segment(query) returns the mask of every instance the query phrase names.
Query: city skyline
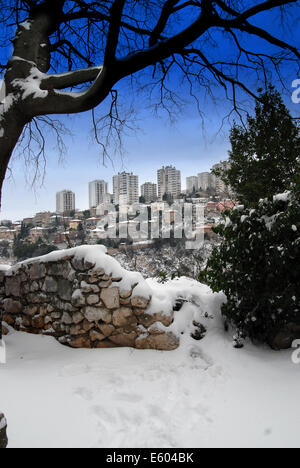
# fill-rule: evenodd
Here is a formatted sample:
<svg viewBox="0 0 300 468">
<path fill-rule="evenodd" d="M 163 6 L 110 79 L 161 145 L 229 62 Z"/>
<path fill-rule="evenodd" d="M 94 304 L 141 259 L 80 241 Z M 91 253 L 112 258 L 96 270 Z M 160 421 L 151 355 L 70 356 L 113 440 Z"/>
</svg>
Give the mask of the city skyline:
<svg viewBox="0 0 300 468">
<path fill-rule="evenodd" d="M 175 125 L 171 125 L 164 119 L 158 119 L 145 112 L 143 116 L 143 129 L 135 135 L 128 136 L 124 140 L 124 149 L 125 153 L 122 158 L 112 154 L 112 162 L 107 159 L 103 167 L 101 148 L 93 142 L 90 123 L 88 116 L 83 119 L 73 116 L 69 117 L 66 124 L 74 136 L 65 136 L 65 144 L 69 149 L 64 161 L 58 164 L 59 157 L 54 142 L 49 141 L 48 148 L 53 144 L 53 148 L 47 151 L 47 168 L 43 188 L 36 184 L 35 191 L 31 188 L 32 174 L 35 168 L 28 169 L 23 159 L 15 157 L 12 167 L 12 178 L 7 179 L 4 186 L 0 218 L 18 219 L 29 216 L 33 213 L 47 209 L 55 210 L 52 193 L 68 188 L 76 192 L 77 208 L 84 209 L 87 205 L 87 185 L 91 180 L 98 179 L 111 180 L 114 175 L 123 170 L 140 174 L 140 185 L 150 180 L 156 181 L 156 170 L 163 165 L 170 165 L 180 166 L 183 180 L 196 170 L 200 171 L 227 157 L 229 146 L 227 131 L 217 135 L 220 123 L 216 122 L 208 126 L 204 136 L 202 125 L 197 114 L 187 110 L 185 118 L 179 120 Z M 87 138 L 79 138 L 79 134 L 85 134 Z"/>
<path fill-rule="evenodd" d="M 90 190 L 91 184 L 98 182 L 102 182 L 106 184 L 107 189 L 107 194 L 112 196 L 114 198 L 113 192 L 114 180 L 118 175 L 127 174 L 134 175 L 133 172 L 122 171 L 112 175 L 110 183 L 108 180 L 100 179 L 89 180 L 86 185 L 86 201 L 84 206 L 77 206 L 77 198 L 76 188 L 72 189 L 69 184 L 68 188 L 64 187 L 59 187 L 51 197 L 51 202 L 43 208 L 36 210 L 30 211 L 30 207 L 26 212 L 25 216 L 14 217 L 3 216 L 4 211 L 0 211 L 0 221 L 8 219 L 14 222 L 19 221 L 23 219 L 32 217 L 34 214 L 49 211 L 53 213 L 59 213 L 57 198 L 58 195 L 64 192 L 70 192 L 74 193 L 75 199 L 76 201 L 74 210 L 86 210 L 92 208 L 90 205 L 90 197 L 91 195 Z M 186 180 L 195 176 L 191 175 L 183 177 L 181 168 L 172 166 L 171 164 L 164 166 L 164 165 L 153 172 L 156 176 L 155 180 L 150 180 L 150 178 L 144 177 L 141 183 L 139 173 L 133 176 L 137 178 L 139 198 L 142 195 L 142 187 L 146 184 L 152 184 L 158 187 L 158 173 L 163 169 L 170 167 L 176 169 L 181 176 L 181 193 L 185 192 L 187 189 Z M 214 163 L 208 171 L 209 171 L 218 163 Z M 50 208 L 54 205 L 55 209 Z M 197 169 L 193 169 L 195 170 L 197 175 Z M 55 202 L 53 203 L 54 198 Z"/>
<path fill-rule="evenodd" d="M 35 171 L 34 165 L 30 167 L 20 156 L 16 155 L 11 165 L 11 174 L 5 182 L 2 197 L 2 208 L 0 214 L 0 219 L 9 219 L 16 220 L 29 217 L 34 213 L 49 209 L 55 212 L 55 201 L 52 194 L 67 187 L 76 192 L 76 204 L 78 209 L 86 209 L 88 205 L 88 183 L 95 179 L 111 180 L 114 174 L 124 171 L 138 173 L 140 185 L 151 180 L 156 181 L 156 172 L 159 167 L 170 165 L 174 165 L 181 170 L 183 186 L 187 177 L 206 171 L 220 161 L 228 158 L 228 152 L 230 148 L 229 137 L 230 123 L 225 123 L 221 133 L 219 121 L 211 105 L 207 109 L 206 125 L 204 131 L 199 116 L 192 112 L 190 107 L 173 126 L 164 119 L 153 118 L 152 113 L 143 113 L 143 130 L 135 135 L 127 136 L 124 140 L 124 149 L 125 153 L 122 158 L 116 155 L 112 155 L 112 162 L 108 158 L 103 166 L 101 149 L 93 140 L 90 123 L 88 116 L 83 119 L 73 116 L 63 119 L 73 135 L 65 136 L 65 143 L 69 151 L 61 163 L 54 143 L 49 136 L 48 146 L 53 148 L 47 151 L 47 166 L 45 179 L 42 188 L 38 182 L 33 189 L 31 184 Z M 285 103 L 294 111 L 296 105 L 289 101 Z M 78 138 L 81 133 L 86 134 L 86 138 Z M 109 192 L 113 189 L 109 186 Z"/>
<path fill-rule="evenodd" d="M 46 184 L 42 187 L 37 188 L 35 191 L 28 185 L 22 188 L 22 192 L 25 192 L 26 197 L 31 199 L 31 203 L 24 207 L 19 204 L 16 199 L 12 201 L 16 203 L 9 203 L 12 206 L 7 207 L 8 204 L 6 200 L 15 192 L 16 182 L 12 181 L 6 182 L 6 185 L 3 196 L 3 208 L 0 212 L 0 219 L 9 219 L 16 220 L 31 216 L 35 212 L 40 212 L 48 210 L 55 212 L 55 194 L 67 188 L 76 193 L 76 209 L 89 209 L 89 184 L 93 180 L 89 180 L 86 176 L 85 181 L 79 182 L 77 179 L 73 184 L 66 181 L 64 185 L 62 179 L 61 184 L 56 186 L 54 190 L 50 192 Z M 153 169 L 153 178 L 146 175 L 139 176 L 139 195 L 141 195 L 140 190 L 141 186 L 146 183 L 152 183 L 157 184 L 157 170 Z M 101 167 L 99 173 L 102 180 L 109 177 L 108 184 L 108 193 L 113 194 L 113 178 L 115 174 L 107 169 L 108 175 L 104 176 Z M 186 190 L 186 178 L 191 176 L 190 171 L 180 169 L 182 186 L 182 190 Z M 213 160 L 210 166 L 220 161 L 222 156 L 215 160 Z M 43 199 L 45 200 L 42 204 L 39 195 L 43 192 L 44 194 Z M 16 211 L 13 206 L 14 204 L 17 206 Z M 196 168 L 196 174 L 199 172 Z"/>
</svg>

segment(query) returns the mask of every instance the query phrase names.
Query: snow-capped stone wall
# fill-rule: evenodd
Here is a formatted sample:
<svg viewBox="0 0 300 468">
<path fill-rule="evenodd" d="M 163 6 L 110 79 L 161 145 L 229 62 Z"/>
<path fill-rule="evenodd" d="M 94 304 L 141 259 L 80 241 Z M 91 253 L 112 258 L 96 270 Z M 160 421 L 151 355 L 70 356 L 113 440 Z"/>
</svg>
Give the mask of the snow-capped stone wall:
<svg viewBox="0 0 300 468">
<path fill-rule="evenodd" d="M 152 291 L 141 275 L 124 270 L 117 261 L 106 254 L 106 249 L 102 246 L 84 246 L 73 249 L 56 252 L 18 264 L 7 271 L 0 271 L 0 296 L 2 307 L 3 321 L 18 330 L 55 337 L 63 344 L 76 348 L 104 348 L 120 346 L 126 346 L 144 349 L 172 350 L 178 347 L 179 342 L 176 336 L 167 329 L 173 321 L 174 311 L 161 311 L 152 307 Z"/>
</svg>

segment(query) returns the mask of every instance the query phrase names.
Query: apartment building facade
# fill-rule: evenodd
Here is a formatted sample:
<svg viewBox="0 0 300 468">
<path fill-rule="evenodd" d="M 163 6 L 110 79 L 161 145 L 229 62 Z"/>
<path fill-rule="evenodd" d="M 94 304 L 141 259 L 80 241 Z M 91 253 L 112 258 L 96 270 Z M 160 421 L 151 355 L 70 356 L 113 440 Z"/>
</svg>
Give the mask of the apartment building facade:
<svg viewBox="0 0 300 468">
<path fill-rule="evenodd" d="M 68 213 L 75 210 L 75 193 L 69 190 L 65 190 L 58 192 L 56 195 L 56 212 L 61 214 Z"/>
<path fill-rule="evenodd" d="M 186 190 L 187 194 L 191 194 L 197 191 L 199 187 L 199 183 L 198 178 L 197 176 L 186 177 Z"/>
<path fill-rule="evenodd" d="M 141 196 L 146 200 L 144 201 L 148 204 L 154 202 L 156 202 L 158 197 L 157 192 L 157 184 L 155 184 L 151 182 L 145 182 L 141 187 Z"/>
<path fill-rule="evenodd" d="M 106 181 L 102 180 L 95 180 L 89 183 L 89 209 L 94 208 L 101 204 L 106 203 L 108 196 L 109 196 L 108 191 L 108 184 Z"/>
<path fill-rule="evenodd" d="M 131 173 L 122 172 L 117 175 L 113 177 L 113 199 L 115 205 L 131 205 L 139 202 L 139 180 L 138 176 Z"/>
<path fill-rule="evenodd" d="M 179 198 L 181 191 L 181 172 L 172 166 L 167 166 L 162 168 L 157 172 L 158 186 L 158 196 L 159 200 L 163 200 L 165 195 L 169 196 L 175 199 Z"/>
</svg>

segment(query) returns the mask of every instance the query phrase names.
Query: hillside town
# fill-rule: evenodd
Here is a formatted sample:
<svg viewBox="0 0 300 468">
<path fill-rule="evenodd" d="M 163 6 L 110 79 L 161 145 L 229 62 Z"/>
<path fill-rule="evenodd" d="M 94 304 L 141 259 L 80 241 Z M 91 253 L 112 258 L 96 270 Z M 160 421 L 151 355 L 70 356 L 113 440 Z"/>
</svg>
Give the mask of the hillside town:
<svg viewBox="0 0 300 468">
<path fill-rule="evenodd" d="M 187 177 L 185 191 L 182 187 L 181 172 L 171 165 L 157 170 L 157 183 L 147 181 L 139 187 L 139 177 L 131 173 L 123 172 L 114 176 L 112 181 L 113 193 L 109 193 L 108 182 L 101 180 L 94 180 L 88 184 L 89 205 L 86 210 L 76 209 L 76 194 L 71 190 L 62 190 L 56 194 L 56 212 L 46 211 L 37 213 L 31 217 L 16 221 L 8 220 L 0 220 L 0 255 L 3 261 L 10 263 L 41 254 L 85 244 L 104 244 L 113 251 L 125 251 L 129 246 L 136 251 L 150 248 L 169 238 L 173 238 L 173 245 L 178 244 L 184 235 L 174 235 L 174 227 L 179 220 L 185 219 L 184 208 L 188 203 L 191 207 L 192 222 L 195 233 L 202 231 L 207 242 L 217 239 L 212 228 L 220 222 L 222 212 L 233 208 L 236 203 L 232 192 L 214 172 L 219 169 L 226 170 L 229 166 L 229 161 L 224 161 L 214 166 L 211 172 L 200 173 L 196 176 Z M 138 216 L 144 210 L 146 228 L 140 228 L 143 223 Z M 197 213 L 200 209 L 203 213 L 202 223 L 197 220 Z M 165 231 L 165 225 L 169 225 L 169 235 Z M 181 212 L 181 219 L 177 217 Z"/>
</svg>

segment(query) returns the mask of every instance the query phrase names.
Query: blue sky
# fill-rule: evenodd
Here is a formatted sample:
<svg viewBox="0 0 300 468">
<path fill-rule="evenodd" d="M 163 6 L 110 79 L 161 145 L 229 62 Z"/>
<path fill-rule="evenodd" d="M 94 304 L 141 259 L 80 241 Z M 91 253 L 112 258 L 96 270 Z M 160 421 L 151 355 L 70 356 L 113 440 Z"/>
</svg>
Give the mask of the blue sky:
<svg viewBox="0 0 300 468">
<path fill-rule="evenodd" d="M 167 117 L 156 118 L 150 111 L 148 116 L 143 113 L 143 120 L 139 123 L 141 130 L 124 139 L 124 156 L 117 155 L 113 157 L 113 165 L 108 159 L 104 166 L 102 162 L 102 155 L 98 146 L 93 142 L 90 117 L 86 115 L 71 117 L 68 122 L 74 136 L 64 139 L 68 149 L 63 161 L 59 163 L 58 152 L 50 148 L 47 153 L 48 157 L 45 179 L 43 185 L 37 183 L 33 189 L 30 183 L 30 171 L 26 168 L 23 160 L 14 160 L 12 166 L 13 177 L 6 180 L 3 195 L 3 209 L 1 213 L 1 219 L 11 219 L 15 220 L 32 215 L 37 211 L 55 210 L 55 195 L 57 191 L 67 188 L 73 190 L 76 195 L 76 207 L 80 209 L 88 209 L 88 182 L 98 178 L 108 181 L 110 192 L 112 188 L 112 177 L 116 172 L 124 170 L 136 173 L 139 177 L 140 184 L 146 181 L 156 181 L 157 170 L 163 165 L 173 164 L 182 172 L 183 187 L 185 187 L 185 177 L 209 170 L 213 164 L 227 157 L 229 147 L 228 134 L 229 125 L 220 130 L 221 115 L 225 113 L 225 106 L 220 105 L 218 116 L 211 108 L 206 117 L 204 129 L 201 120 L 195 110 L 190 109 L 178 118 L 177 123 L 171 124 Z M 287 98 L 286 102 L 294 115 L 299 115 L 300 105 L 293 104 Z"/>
<path fill-rule="evenodd" d="M 156 181 L 157 170 L 163 165 L 174 164 L 182 173 L 183 189 L 185 185 L 185 178 L 210 169 L 213 164 L 227 157 L 229 147 L 228 134 L 230 126 L 227 121 L 220 132 L 219 130 L 222 120 L 229 108 L 222 92 L 216 88 L 213 89 L 215 105 L 209 100 L 204 100 L 203 89 L 196 90 L 201 101 L 201 109 L 205 115 L 205 125 L 203 130 L 201 118 L 188 96 L 188 90 L 179 81 L 179 75 L 174 74 L 170 83 L 185 101 L 181 111 L 176 114 L 176 122 L 171 125 L 166 114 L 161 111 L 159 119 L 153 113 L 153 108 L 149 108 L 147 91 L 138 93 L 132 90 L 126 80 L 118 86 L 121 102 L 125 106 L 132 101 L 137 111 L 137 121 L 139 129 L 136 133 L 132 133 L 124 139 L 124 153 L 122 158 L 118 155 L 113 156 L 113 166 L 108 159 L 104 167 L 102 163 L 101 149 L 93 142 L 91 127 L 91 114 L 84 114 L 79 116 L 63 117 L 63 121 L 71 130 L 73 137 L 66 137 L 65 142 L 68 150 L 63 163 L 59 163 L 58 152 L 51 137 L 47 137 L 47 165 L 45 179 L 42 186 L 38 182 L 33 189 L 29 183 L 32 169 L 26 168 L 23 160 L 14 158 L 11 166 L 13 177 L 6 180 L 3 191 L 1 219 L 11 219 L 15 220 L 34 215 L 38 211 L 55 210 L 55 195 L 57 191 L 67 188 L 73 190 L 76 195 L 76 207 L 80 209 L 88 209 L 88 182 L 97 178 L 108 180 L 110 192 L 112 188 L 112 176 L 119 171 L 124 170 L 136 173 L 140 179 L 140 184 L 146 181 Z M 260 26 L 268 26 L 268 30 L 278 36 L 277 14 L 269 13 L 260 18 Z M 218 59 L 232 56 L 231 45 L 223 43 L 221 34 L 218 38 L 218 50 L 212 50 L 212 56 L 220 54 Z M 299 40 L 299 23 L 295 22 L 290 29 L 284 31 L 282 38 L 292 43 Z M 293 79 L 300 78 L 292 68 L 286 70 L 286 87 L 290 88 Z M 294 115 L 299 115 L 299 105 L 292 104 L 290 96 L 286 95 L 286 103 Z M 248 76 L 242 73 L 247 84 L 255 91 L 257 85 Z M 8 49 L 0 53 L 1 62 L 9 53 Z M 253 49 L 261 44 L 253 39 L 250 45 Z M 269 52 L 270 48 L 264 44 L 263 52 Z M 248 102 L 249 109 L 253 108 L 253 103 Z"/>
<path fill-rule="evenodd" d="M 13 176 L 6 180 L 3 193 L 3 208 L 1 214 L 1 219 L 16 219 L 29 216 L 39 211 L 50 210 L 55 210 L 55 192 L 66 188 L 73 190 L 76 195 L 76 206 L 81 209 L 88 209 L 88 182 L 97 178 L 109 181 L 109 189 L 112 190 L 112 176 L 117 172 L 122 170 L 131 171 L 139 175 L 140 184 L 146 181 L 156 181 L 157 171 L 162 165 L 172 164 L 182 171 L 183 186 L 185 186 L 185 177 L 209 170 L 214 163 L 227 157 L 227 153 L 229 146 L 225 129 L 219 133 L 220 120 L 207 119 L 204 130 L 200 119 L 195 110 L 192 115 L 184 114 L 178 118 L 177 123 L 171 124 L 167 118 L 158 118 L 151 115 L 143 117 L 143 121 L 139 123 L 141 129 L 127 137 L 124 142 L 124 156 L 117 155 L 113 156 L 113 165 L 108 159 L 103 166 L 101 150 L 93 141 L 91 133 L 91 123 L 88 116 L 81 116 L 71 117 L 69 123 L 73 136 L 64 138 L 68 149 L 63 161 L 59 163 L 58 152 L 49 145 L 47 166 L 45 179 L 43 185 L 37 183 L 33 189 L 30 183 L 31 174 L 22 159 L 15 159 L 11 165 Z"/>
<path fill-rule="evenodd" d="M 59 161 L 59 155 L 52 141 L 48 142 L 46 175 L 42 186 L 40 181 L 32 187 L 30 181 L 32 173 L 26 166 L 23 159 L 14 159 L 11 165 L 13 175 L 5 181 L 3 193 L 1 219 L 11 219 L 15 220 L 31 216 L 39 211 L 55 211 L 55 195 L 57 191 L 67 188 L 73 190 L 76 195 L 76 207 L 80 209 L 88 209 L 88 182 L 98 178 L 103 179 L 109 182 L 109 190 L 112 191 L 112 177 L 116 172 L 124 170 L 133 172 L 139 176 L 140 184 L 146 181 L 156 181 L 157 170 L 163 165 L 175 165 L 182 173 L 183 189 L 185 185 L 185 178 L 203 171 L 208 171 L 213 164 L 227 157 L 230 146 L 228 139 L 229 126 L 227 122 L 220 131 L 221 119 L 226 113 L 226 106 L 219 102 L 219 110 L 208 107 L 203 128 L 202 121 L 194 108 L 190 108 L 178 116 L 176 123 L 170 123 L 167 116 L 155 117 L 152 112 L 144 112 L 138 123 L 140 130 L 135 131 L 124 139 L 124 155 L 113 155 L 113 163 L 107 159 L 103 166 L 101 149 L 93 141 L 90 115 L 73 116 L 64 120 L 73 133 L 72 137 L 65 137 L 67 152 L 64 156 L 63 161 Z M 294 115 L 299 115 L 299 107 L 288 100 L 286 101 Z"/>
</svg>

